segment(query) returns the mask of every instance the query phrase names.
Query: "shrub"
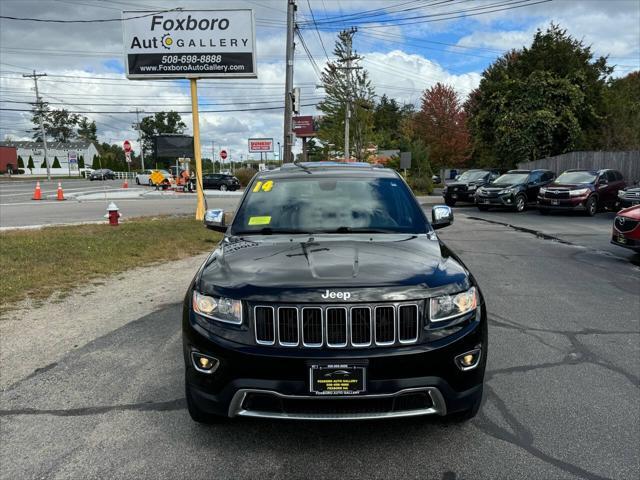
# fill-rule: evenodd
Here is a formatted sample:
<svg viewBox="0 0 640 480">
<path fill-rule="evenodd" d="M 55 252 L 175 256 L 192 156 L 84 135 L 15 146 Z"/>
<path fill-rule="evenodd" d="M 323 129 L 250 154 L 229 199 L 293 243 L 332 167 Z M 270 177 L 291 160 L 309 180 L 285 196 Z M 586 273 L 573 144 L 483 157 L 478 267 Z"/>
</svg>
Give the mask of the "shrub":
<svg viewBox="0 0 640 480">
<path fill-rule="evenodd" d="M 425 176 L 417 177 L 409 175 L 407 182 L 413 191 L 417 195 L 427 195 L 431 194 L 433 190 L 433 186 L 430 178 Z"/>
<path fill-rule="evenodd" d="M 28 161 L 27 167 L 28 169 L 32 169 L 35 168 L 34 162 L 32 157 L 30 154 Z"/>
<path fill-rule="evenodd" d="M 61 168 L 61 166 L 59 160 L 57 156 L 54 156 L 54 162 L 53 160 L 52 168 Z"/>
<path fill-rule="evenodd" d="M 17 158 L 18 168 L 24 168 L 24 162 L 21 156 L 18 156 Z"/>
<path fill-rule="evenodd" d="M 246 187 L 253 177 L 256 175 L 257 171 L 251 168 L 242 168 L 235 171 L 234 175 L 240 182 L 243 187 Z"/>
<path fill-rule="evenodd" d="M 40 168 L 47 168 L 47 161 L 46 157 L 45 157 L 42 162 Z"/>
</svg>

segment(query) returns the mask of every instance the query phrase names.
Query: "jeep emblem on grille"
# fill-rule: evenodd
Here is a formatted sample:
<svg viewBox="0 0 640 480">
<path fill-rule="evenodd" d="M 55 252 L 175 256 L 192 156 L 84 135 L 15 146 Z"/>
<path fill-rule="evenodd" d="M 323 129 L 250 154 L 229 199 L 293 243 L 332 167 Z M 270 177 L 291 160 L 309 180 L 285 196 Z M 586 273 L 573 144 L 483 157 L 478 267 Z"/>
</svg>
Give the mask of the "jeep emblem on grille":
<svg viewBox="0 0 640 480">
<path fill-rule="evenodd" d="M 349 292 L 338 292 L 327 290 L 326 290 L 324 294 L 320 296 L 324 299 L 333 299 L 335 298 L 347 300 L 351 298 L 351 293 Z"/>
</svg>

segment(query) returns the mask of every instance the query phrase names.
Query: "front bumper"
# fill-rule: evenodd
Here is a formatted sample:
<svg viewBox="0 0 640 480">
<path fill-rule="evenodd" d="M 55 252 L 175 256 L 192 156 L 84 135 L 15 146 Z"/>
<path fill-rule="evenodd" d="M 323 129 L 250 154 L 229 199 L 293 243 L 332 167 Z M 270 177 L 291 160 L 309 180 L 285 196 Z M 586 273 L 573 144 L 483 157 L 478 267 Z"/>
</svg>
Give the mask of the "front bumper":
<svg viewBox="0 0 640 480">
<path fill-rule="evenodd" d="M 486 318 L 481 318 L 445 340 L 426 345 L 414 345 L 381 349 L 309 350 L 243 345 L 220 338 L 205 338 L 188 323 L 183 330 L 183 342 L 186 371 L 192 401 L 204 412 L 228 417 L 241 416 L 317 420 L 367 419 L 436 414 L 441 415 L 468 409 L 481 398 L 486 358 L 487 339 Z M 366 391 L 358 395 L 342 396 L 318 396 L 309 392 L 309 365 L 316 363 L 349 363 L 354 361 L 366 364 L 367 372 Z M 191 362 L 192 350 L 219 359 L 220 365 L 212 375 L 197 372 Z M 454 357 L 478 347 L 482 350 L 478 367 L 464 372 L 454 364 Z"/>
<path fill-rule="evenodd" d="M 452 201 L 450 200 L 465 202 L 475 203 L 476 199 L 475 195 L 475 191 L 461 191 L 451 192 L 447 190 L 446 192 L 443 192 L 443 198 L 445 201 Z"/>
<path fill-rule="evenodd" d="M 495 196 L 489 196 L 478 194 L 476 197 L 475 203 L 479 205 L 496 206 L 515 208 L 515 198 L 514 194 L 506 194 Z"/>
<path fill-rule="evenodd" d="M 612 244 L 635 251 L 636 252 L 640 252 L 640 238 L 634 238 L 628 233 L 625 234 L 614 229 L 612 235 L 610 242 Z M 637 232 L 632 236 L 638 236 Z"/>
<path fill-rule="evenodd" d="M 552 199 L 540 196 L 538 196 L 538 207 L 551 210 L 578 211 L 586 211 L 586 203 L 589 195 L 565 199 Z"/>
</svg>

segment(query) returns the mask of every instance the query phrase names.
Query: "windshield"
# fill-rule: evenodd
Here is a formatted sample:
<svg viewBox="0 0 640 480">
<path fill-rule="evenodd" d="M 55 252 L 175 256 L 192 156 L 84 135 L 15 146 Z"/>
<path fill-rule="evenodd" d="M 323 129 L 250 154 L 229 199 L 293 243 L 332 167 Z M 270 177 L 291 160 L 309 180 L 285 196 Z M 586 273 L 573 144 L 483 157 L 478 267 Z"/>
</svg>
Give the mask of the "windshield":
<svg viewBox="0 0 640 480">
<path fill-rule="evenodd" d="M 556 179 L 556 183 L 563 184 L 593 183 L 596 178 L 596 174 L 592 172 L 584 171 L 577 171 L 573 172 L 564 172 Z"/>
<path fill-rule="evenodd" d="M 508 173 L 502 175 L 496 179 L 493 183 L 498 184 L 502 184 L 515 185 L 520 184 L 526 182 L 529 175 L 526 173 Z"/>
<path fill-rule="evenodd" d="M 255 181 L 236 215 L 232 227 L 232 234 L 307 233 L 426 233 L 429 228 L 421 209 L 402 180 L 393 178 L 337 177 L 313 175 L 309 177 Z"/>
<path fill-rule="evenodd" d="M 461 174 L 458 180 L 461 181 L 474 181 L 482 179 L 487 175 L 487 171 L 468 171 Z"/>
</svg>

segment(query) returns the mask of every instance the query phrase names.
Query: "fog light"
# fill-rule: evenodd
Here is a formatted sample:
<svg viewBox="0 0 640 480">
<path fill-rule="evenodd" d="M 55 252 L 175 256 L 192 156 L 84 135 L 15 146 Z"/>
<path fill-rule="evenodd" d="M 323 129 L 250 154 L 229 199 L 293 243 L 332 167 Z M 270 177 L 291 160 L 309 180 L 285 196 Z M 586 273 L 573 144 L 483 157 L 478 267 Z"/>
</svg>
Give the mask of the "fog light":
<svg viewBox="0 0 640 480">
<path fill-rule="evenodd" d="M 458 367 L 463 371 L 471 370 L 477 367 L 479 363 L 481 356 L 481 349 L 474 349 L 474 350 L 464 353 L 455 357 L 455 362 Z"/>
<path fill-rule="evenodd" d="M 196 370 L 200 372 L 210 374 L 217 370 L 220 361 L 215 358 L 204 355 L 197 352 L 192 352 L 191 355 L 193 365 Z"/>
</svg>

